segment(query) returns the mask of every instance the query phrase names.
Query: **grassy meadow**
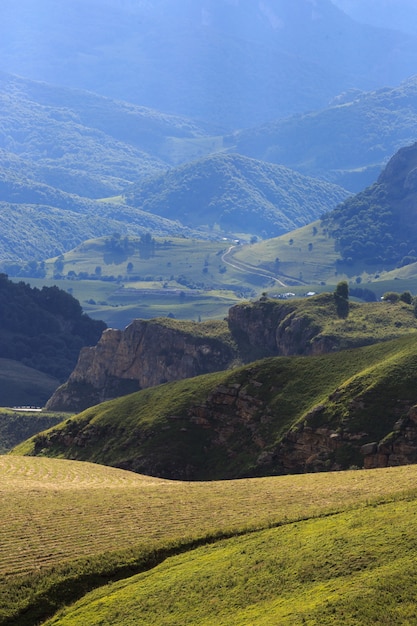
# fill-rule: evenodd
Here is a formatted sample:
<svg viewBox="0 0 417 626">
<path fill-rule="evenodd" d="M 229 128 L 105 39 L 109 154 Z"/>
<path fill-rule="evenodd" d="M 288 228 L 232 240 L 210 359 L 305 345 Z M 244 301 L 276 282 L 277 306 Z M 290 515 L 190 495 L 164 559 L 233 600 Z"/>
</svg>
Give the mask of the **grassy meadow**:
<svg viewBox="0 0 417 626">
<path fill-rule="evenodd" d="M 259 296 L 265 291 L 274 296 L 291 292 L 300 297 L 309 291 L 317 292 L 332 291 L 339 280 L 348 280 L 351 286 L 371 289 L 379 299 L 387 291 L 417 291 L 416 264 L 386 272 L 384 267 L 338 264 L 339 254 L 333 241 L 318 221 L 277 238 L 241 245 L 230 239 L 214 241 L 180 238 L 155 238 L 152 253 L 148 255 L 140 245 L 140 238 L 134 237 L 116 239 L 109 237 L 88 240 L 60 257 L 44 261 L 45 278 L 28 278 L 31 286 L 56 285 L 74 295 L 80 302 L 85 312 L 91 317 L 104 320 L 110 327 L 123 328 L 134 318 L 148 319 L 168 315 L 180 319 L 222 319 L 234 304 Z"/>
<path fill-rule="evenodd" d="M 415 531 L 412 521 L 417 507 L 416 466 L 367 471 L 357 471 L 210 482 L 166 481 L 89 463 L 41 458 L 5 456 L 0 457 L 0 489 L 3 505 L 0 510 L 2 537 L 0 548 L 0 623 L 18 626 L 41 623 L 63 606 L 83 597 L 80 603 L 49 623 L 57 624 L 150 624 L 338 624 L 343 624 L 400 623 L 397 616 L 413 617 L 415 584 L 412 568 Z M 377 621 L 373 618 L 384 615 L 388 621 Z M 95 587 L 94 596 L 84 596 Z"/>
</svg>

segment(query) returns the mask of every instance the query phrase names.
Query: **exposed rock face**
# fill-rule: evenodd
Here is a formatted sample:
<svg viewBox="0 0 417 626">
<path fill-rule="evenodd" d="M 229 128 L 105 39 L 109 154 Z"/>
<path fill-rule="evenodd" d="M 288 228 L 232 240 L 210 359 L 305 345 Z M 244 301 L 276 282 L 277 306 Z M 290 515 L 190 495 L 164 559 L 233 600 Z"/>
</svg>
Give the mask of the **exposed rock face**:
<svg viewBox="0 0 417 626">
<path fill-rule="evenodd" d="M 86 348 L 81 351 L 77 365 L 67 382 L 59 388 L 48 402 L 46 408 L 50 410 L 72 410 L 79 411 L 105 400 L 169 381 L 187 378 L 202 374 L 225 369 L 230 366 L 236 355 L 232 347 L 215 338 L 194 336 L 183 331 L 160 324 L 154 321 L 134 320 L 124 331 L 111 329 L 106 330 L 95 347 Z"/>
<path fill-rule="evenodd" d="M 364 457 L 364 466 L 366 469 L 373 468 L 395 466 L 417 463 L 417 406 L 413 406 L 404 417 L 400 418 L 395 424 L 392 432 L 380 442 L 376 442 L 363 447 L 361 451 Z"/>
<path fill-rule="evenodd" d="M 234 306 L 229 311 L 229 326 L 245 362 L 269 356 L 316 355 L 328 352 L 336 346 L 336 342 L 327 337 L 319 337 L 320 328 L 307 314 L 298 312 L 296 302 L 278 302 L 271 300 L 259 301 L 255 307 L 251 304 Z"/>
<path fill-rule="evenodd" d="M 107 329 L 95 347 L 82 349 L 77 366 L 66 383 L 59 388 L 47 404 L 47 409 L 79 411 L 103 401 L 165 382 L 192 377 L 202 374 L 227 369 L 237 360 L 242 363 L 248 363 L 270 356 L 313 355 L 323 354 L 337 348 L 337 338 L 322 335 L 320 326 L 308 312 L 300 309 L 296 301 L 261 300 L 255 303 L 240 304 L 230 308 L 228 317 L 229 335 L 225 332 L 221 338 L 204 334 L 204 323 L 198 325 L 201 332 L 187 332 L 179 325 L 165 323 L 161 320 L 134 320 L 124 331 Z M 323 294 L 317 298 L 330 312 L 334 304 L 331 294 Z"/>
</svg>

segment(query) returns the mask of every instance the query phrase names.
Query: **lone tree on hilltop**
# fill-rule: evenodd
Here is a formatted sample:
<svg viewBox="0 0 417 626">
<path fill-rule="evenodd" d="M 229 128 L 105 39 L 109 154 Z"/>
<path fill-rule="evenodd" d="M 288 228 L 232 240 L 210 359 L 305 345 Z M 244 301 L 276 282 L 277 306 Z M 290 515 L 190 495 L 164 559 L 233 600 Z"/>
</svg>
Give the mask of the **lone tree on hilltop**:
<svg viewBox="0 0 417 626">
<path fill-rule="evenodd" d="M 349 313 L 349 289 L 347 281 L 342 281 L 337 284 L 336 289 L 334 293 L 334 297 L 338 316 L 342 318 L 346 318 Z"/>
</svg>

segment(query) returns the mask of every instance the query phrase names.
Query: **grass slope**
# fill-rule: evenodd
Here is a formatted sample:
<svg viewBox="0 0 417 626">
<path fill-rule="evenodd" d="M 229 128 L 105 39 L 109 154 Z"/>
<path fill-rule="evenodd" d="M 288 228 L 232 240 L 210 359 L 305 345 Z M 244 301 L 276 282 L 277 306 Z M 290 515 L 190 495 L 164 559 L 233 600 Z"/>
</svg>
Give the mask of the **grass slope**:
<svg viewBox="0 0 417 626">
<path fill-rule="evenodd" d="M 32 435 L 59 423 L 65 418 L 65 414 L 40 411 L 31 411 L 29 408 L 25 407 L 21 410 L 4 408 L 0 409 L 0 454 L 4 454 L 23 441 Z"/>
<path fill-rule="evenodd" d="M 287 547 L 288 560 L 279 557 L 280 593 L 300 592 L 297 601 L 310 591 L 313 577 L 325 579 L 328 558 L 336 562 L 327 575 L 338 574 L 335 584 L 346 581 L 339 594 L 349 600 L 350 582 L 344 575 L 374 563 L 373 549 L 382 560 L 388 548 L 381 545 L 382 538 L 375 524 L 385 516 L 384 533 L 394 532 L 396 522 L 400 533 L 400 515 L 385 514 L 391 505 L 399 512 L 416 499 L 416 466 L 379 470 L 199 483 L 165 481 L 97 465 L 52 459 L 3 456 L 0 460 L 0 492 L 4 503 L 0 511 L 2 538 L 0 549 L 0 623 L 27 626 L 44 620 L 61 606 L 85 594 L 88 590 L 152 567 L 171 554 L 225 537 L 281 526 L 282 536 L 249 534 L 240 544 L 222 545 L 209 559 L 211 586 L 220 583 L 218 609 L 224 610 L 225 600 L 223 592 L 234 593 L 235 608 L 245 608 L 238 589 L 258 574 L 263 582 L 273 573 L 275 592 L 269 581 L 265 588 L 267 596 L 277 592 L 276 567 L 270 569 L 276 550 L 273 545 L 277 540 Z M 176 611 L 196 611 L 191 605 L 199 595 L 201 586 L 198 570 L 188 606 L 170 608 Z M 369 522 L 368 540 L 373 533 L 372 547 L 364 546 L 359 534 L 361 518 L 363 530 Z M 315 544 L 316 537 L 327 536 L 318 569 L 313 564 L 321 544 Z M 263 584 L 252 588 L 251 601 L 255 604 L 263 598 Z M 330 555 L 332 538 L 340 548 L 343 561 Z M 394 564 L 396 554 L 401 555 L 402 545 L 393 545 L 388 560 Z M 224 581 L 224 565 L 230 563 L 232 576 L 229 587 Z M 328 518 L 333 526 L 326 527 L 326 516 L 347 512 L 347 517 Z M 199 555 L 191 553 L 187 569 L 198 563 Z M 138 607 L 131 604 L 131 619 L 139 619 Z M 298 584 L 285 587 L 286 579 L 298 577 Z M 101 600 L 101 610 L 111 606 L 111 598 Z M 91 612 L 77 623 L 92 624 Z M 414 512 L 411 507 L 408 512 L 408 534 L 413 531 L 409 522 Z M 177 564 L 178 580 L 182 580 L 182 563 Z M 155 594 L 161 592 L 156 570 Z M 216 610 L 216 603 L 209 601 L 206 608 Z M 161 623 L 150 613 L 149 623 Z M 317 526 L 312 522 L 300 522 L 317 517 Z M 296 566 L 297 553 L 305 545 Z M 238 580 L 242 574 L 246 575 L 246 582 Z M 119 624 L 126 618 L 122 611 Z M 403 543 L 408 538 L 404 528 Z M 182 624 L 181 612 L 176 616 Z"/>
<path fill-rule="evenodd" d="M 112 236 L 88 240 L 62 255 L 46 260 L 44 266 L 45 278 L 25 278 L 32 273 L 29 265 L 24 263 L 15 269 L 17 281 L 21 275 L 33 286 L 56 285 L 71 292 L 81 303 L 84 309 L 92 318 L 104 320 L 109 327 L 123 328 L 135 318 L 145 319 L 173 315 L 178 319 L 223 318 L 230 307 L 241 300 L 255 295 L 269 283 L 268 278 L 237 270 L 223 261 L 223 256 L 233 241 L 211 241 L 194 238 L 177 237 L 172 234 L 166 237 L 154 237 L 155 246 L 151 255 L 144 254 L 140 247 L 140 237 L 129 236 L 127 249 L 118 253 L 111 249 Z M 126 237 L 121 237 L 120 242 L 124 242 Z"/>
<path fill-rule="evenodd" d="M 282 625 L 307 624 L 326 625 L 413 624 L 417 618 L 415 595 L 417 583 L 414 554 L 417 544 L 409 521 L 417 512 L 415 495 L 411 502 L 396 502 L 288 525 L 229 540 L 169 559 L 155 569 L 91 594 L 45 624 L 64 626 L 110 624 L 126 626 L 138 623 L 160 626 L 191 624 L 203 626 L 221 624 L 269 626 L 273 623 Z"/>
<path fill-rule="evenodd" d="M 417 346 L 411 335 L 393 341 L 316 357 L 282 357 L 266 359 L 232 371 L 222 372 L 162 385 L 92 407 L 54 428 L 36 436 L 16 448 L 16 454 L 34 454 L 98 462 L 158 476 L 199 479 L 215 479 L 283 472 L 279 446 L 287 432 L 308 420 L 311 426 L 329 428 L 344 434 L 346 442 L 342 456 L 335 452 L 329 460 L 330 467 L 338 463 L 344 468 L 362 463 L 359 448 L 364 444 L 380 440 L 392 431 L 397 420 L 412 406 L 417 403 L 415 380 L 417 369 Z M 319 405 L 321 410 L 311 422 L 311 411 Z"/>
<path fill-rule="evenodd" d="M 309 289 L 318 292 L 327 291 L 341 280 L 347 280 L 351 288 L 367 288 L 374 292 L 378 298 L 388 291 L 402 292 L 408 290 L 415 295 L 416 291 L 417 263 L 411 263 L 403 267 L 397 267 L 397 263 L 386 263 L 376 259 L 365 264 L 362 260 L 353 258 L 347 263 L 342 263 L 336 240 L 326 229 L 321 222 L 317 221 L 278 237 L 258 242 L 251 245 L 236 247 L 233 251 L 233 261 L 247 269 L 251 267 L 252 271 L 263 272 L 270 276 L 269 283 L 265 283 L 265 290 L 272 294 L 284 293 L 290 291 L 302 295 Z M 272 279 L 278 279 L 283 285 Z"/>
</svg>

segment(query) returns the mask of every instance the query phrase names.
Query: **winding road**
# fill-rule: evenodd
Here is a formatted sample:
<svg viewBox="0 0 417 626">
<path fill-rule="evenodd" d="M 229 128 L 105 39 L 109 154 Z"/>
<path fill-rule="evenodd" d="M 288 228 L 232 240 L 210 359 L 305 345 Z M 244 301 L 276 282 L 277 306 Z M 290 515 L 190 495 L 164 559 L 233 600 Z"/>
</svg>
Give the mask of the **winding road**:
<svg viewBox="0 0 417 626">
<path fill-rule="evenodd" d="M 258 276 L 267 278 L 276 282 L 282 287 L 286 288 L 287 286 L 283 281 L 279 279 L 267 270 L 260 270 L 254 266 L 241 261 L 235 259 L 233 255 L 233 251 L 239 246 L 232 245 L 221 255 L 222 262 L 239 271 L 253 274 Z"/>
</svg>

